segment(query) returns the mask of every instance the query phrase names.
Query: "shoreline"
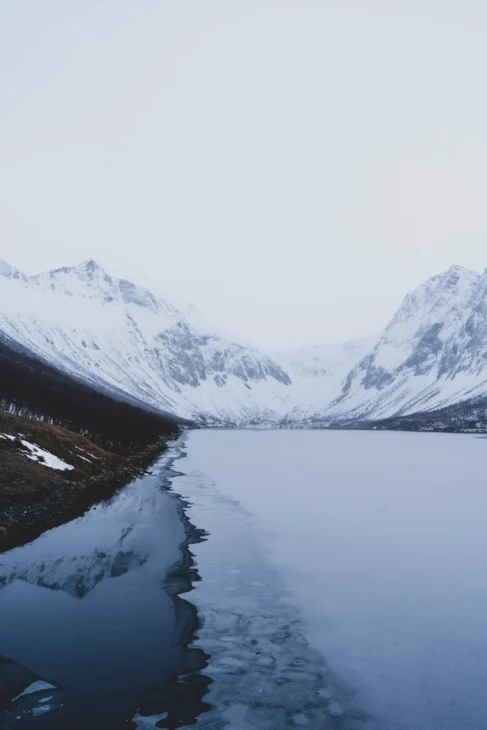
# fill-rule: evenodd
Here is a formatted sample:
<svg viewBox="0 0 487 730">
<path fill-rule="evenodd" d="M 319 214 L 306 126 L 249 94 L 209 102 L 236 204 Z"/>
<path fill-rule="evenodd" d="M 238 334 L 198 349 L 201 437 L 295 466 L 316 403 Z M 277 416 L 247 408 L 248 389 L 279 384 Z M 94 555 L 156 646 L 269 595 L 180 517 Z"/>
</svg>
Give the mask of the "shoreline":
<svg viewBox="0 0 487 730">
<path fill-rule="evenodd" d="M 21 546 L 36 539 L 45 532 L 82 516 L 89 508 L 110 498 L 134 479 L 148 474 L 151 466 L 168 448 L 173 440 L 179 438 L 179 433 L 174 433 L 171 437 L 162 439 L 157 443 L 148 445 L 143 451 L 126 456 L 97 449 L 97 461 L 92 463 L 90 472 L 81 473 L 73 472 L 77 477 L 70 477 L 71 472 L 56 472 L 51 475 L 52 470 L 23 459 L 28 470 L 29 488 L 25 489 L 22 480 L 22 471 L 23 463 L 18 458 L 14 466 L 18 469 L 15 476 L 22 481 L 19 487 L 10 489 L 7 493 L 0 491 L 0 526 L 4 528 L 7 534 L 0 542 L 0 554 Z M 0 481 L 6 482 L 10 476 L 4 465 L 0 463 Z M 94 445 L 89 442 L 94 451 Z"/>
<path fill-rule="evenodd" d="M 194 527 L 187 514 L 188 502 L 174 490 L 172 480 L 183 474 L 173 469 L 174 462 L 186 454 L 183 449 L 174 445 L 168 448 L 178 449 L 177 453 L 169 458 L 162 475 L 161 488 L 166 490 L 174 501 L 178 516 L 182 523 L 186 538 L 180 546 L 181 558 L 167 574 L 163 589 L 174 599 L 176 612 L 181 611 L 187 615 L 180 644 L 185 654 L 186 663 L 165 688 L 163 696 L 166 703 L 161 712 L 167 712 L 166 720 L 171 727 L 171 720 L 179 726 L 194 725 L 200 716 L 209 711 L 211 707 L 204 699 L 213 680 L 202 672 L 207 668 L 211 655 L 194 644 L 202 625 L 196 605 L 185 599 L 184 595 L 192 591 L 194 583 L 201 580 L 191 546 L 205 541 L 209 535 L 205 530 Z M 129 724 L 130 730 L 135 730 L 136 726 Z"/>
<path fill-rule="evenodd" d="M 154 466 L 154 475 L 147 474 L 150 483 L 155 479 L 155 488 L 166 493 L 172 505 L 170 512 L 180 523 L 179 541 L 173 544 L 178 556 L 173 565 L 169 564 L 164 580 L 160 587 L 173 605 L 172 614 L 174 645 L 178 647 L 178 662 L 171 666 L 170 660 L 161 655 L 160 679 L 141 688 L 137 695 L 137 702 L 125 709 L 127 727 L 135 730 L 141 722 L 156 722 L 161 719 L 165 720 L 164 726 L 194 725 L 198 717 L 211 708 L 204 700 L 212 680 L 203 673 L 210 657 L 204 650 L 195 644 L 201 625 L 196 606 L 185 598 L 185 594 L 191 591 L 195 582 L 200 580 L 190 546 L 205 539 L 206 533 L 192 525 L 186 513 L 186 503 L 172 488 L 172 480 L 179 474 L 172 466 L 181 453 L 176 441 L 168 447 L 169 453 L 151 462 Z M 84 521 L 76 529 L 82 530 L 88 537 L 93 534 L 92 549 L 97 547 L 96 533 Z M 160 513 L 162 522 L 156 517 L 150 532 L 157 539 L 158 523 L 165 533 L 164 511 Z M 29 550 L 36 554 L 36 548 L 34 543 L 26 546 L 27 552 L 22 560 L 31 565 Z M 151 549 L 151 559 L 159 563 L 158 550 Z M 10 700 L 0 711 L 10 711 Z M 132 580 L 137 581 L 138 570 L 136 565 Z M 96 643 L 96 630 L 90 640 L 91 644 Z M 2 650 L 8 658 L 8 648 L 2 644 Z M 56 730 L 60 721 L 52 715 Z M 122 496 L 118 504 L 125 504 Z M 59 544 L 53 536 L 53 545 Z M 77 719 L 73 726 L 78 729 Z M 158 620 L 163 621 L 164 612 Z M 114 585 L 109 590 L 118 590 Z M 164 551 L 161 556 L 164 565 Z M 110 580 L 105 587 L 112 585 Z M 115 506 L 115 515 L 119 514 Z"/>
</svg>

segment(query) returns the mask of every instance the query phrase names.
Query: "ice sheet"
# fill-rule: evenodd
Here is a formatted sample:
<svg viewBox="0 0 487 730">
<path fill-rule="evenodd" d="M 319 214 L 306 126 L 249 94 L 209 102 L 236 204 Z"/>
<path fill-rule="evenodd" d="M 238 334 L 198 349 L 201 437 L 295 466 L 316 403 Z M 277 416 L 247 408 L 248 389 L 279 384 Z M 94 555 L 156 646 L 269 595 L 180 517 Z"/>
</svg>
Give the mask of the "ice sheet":
<svg viewBox="0 0 487 730">
<path fill-rule="evenodd" d="M 470 730 L 487 727 L 487 578 L 485 573 L 487 494 L 485 485 L 486 441 L 469 436 L 364 432 L 239 431 L 194 431 L 187 436 L 187 456 L 176 463 L 185 476 L 174 480 L 174 489 L 190 500 L 189 517 L 193 523 L 211 533 L 207 542 L 194 546 L 201 581 L 189 596 L 198 607 L 203 624 L 198 644 L 213 655 L 208 672 L 214 678 L 209 700 L 217 709 L 200 721 L 202 727 L 220 727 L 214 718 L 226 716 L 232 728 L 286 727 L 286 722 L 324 728 L 324 717 L 342 713 L 341 728 L 359 723 L 361 710 L 374 728 L 393 730 Z"/>
</svg>

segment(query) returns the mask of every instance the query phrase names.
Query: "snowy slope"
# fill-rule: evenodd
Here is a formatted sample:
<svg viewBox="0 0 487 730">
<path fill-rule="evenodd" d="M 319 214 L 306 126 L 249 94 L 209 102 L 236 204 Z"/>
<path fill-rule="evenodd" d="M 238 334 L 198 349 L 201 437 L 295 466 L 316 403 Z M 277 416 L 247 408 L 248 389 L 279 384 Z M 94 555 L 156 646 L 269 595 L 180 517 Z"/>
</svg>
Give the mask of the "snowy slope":
<svg viewBox="0 0 487 730">
<path fill-rule="evenodd" d="M 196 318 L 193 311 L 190 317 L 166 301 L 127 281 L 112 278 L 92 260 L 75 267 L 58 269 L 29 278 L 3 262 L 0 268 L 0 331 L 57 367 L 92 383 L 132 397 L 155 408 L 173 412 L 188 418 L 217 418 L 234 422 L 273 421 L 286 411 L 291 383 L 290 378 L 276 362 L 256 350 L 225 339 L 211 331 L 203 331 L 192 324 Z"/>
<path fill-rule="evenodd" d="M 292 409 L 286 414 L 285 423 L 304 423 L 310 415 L 316 411 L 324 412 L 341 391 L 342 384 L 350 371 L 359 361 L 371 351 L 377 341 L 377 337 L 366 337 L 348 341 L 343 344 L 313 346 L 296 348 L 276 356 L 277 361 L 290 376 L 293 383 L 294 394 Z"/>
<path fill-rule="evenodd" d="M 377 418 L 435 409 L 485 393 L 487 389 L 487 272 L 481 276 L 470 270 L 455 266 L 444 273 L 433 277 L 406 296 L 401 306 L 381 336 L 374 349 L 351 370 L 344 382 L 340 393 L 327 411 L 327 417 L 346 415 Z"/>
</svg>

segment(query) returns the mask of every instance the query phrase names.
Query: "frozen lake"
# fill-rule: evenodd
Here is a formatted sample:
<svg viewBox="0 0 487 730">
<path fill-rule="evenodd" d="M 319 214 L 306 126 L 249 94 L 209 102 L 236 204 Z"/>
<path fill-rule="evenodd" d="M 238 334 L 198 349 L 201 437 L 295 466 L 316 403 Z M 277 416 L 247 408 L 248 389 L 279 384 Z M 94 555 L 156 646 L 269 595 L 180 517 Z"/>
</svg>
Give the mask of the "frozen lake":
<svg viewBox="0 0 487 730">
<path fill-rule="evenodd" d="M 186 435 L 186 455 L 175 463 L 185 475 L 173 480 L 173 489 L 190 500 L 188 515 L 193 524 L 210 532 L 208 540 L 193 547 L 202 580 L 187 597 L 196 604 L 203 625 L 196 644 L 212 655 L 207 673 L 215 680 L 208 696 L 215 709 L 199 718 L 201 728 L 231 727 L 237 730 L 286 727 L 345 728 L 363 727 L 388 730 L 473 730 L 487 727 L 487 576 L 485 565 L 487 542 L 487 440 L 470 436 L 373 432 L 237 431 L 197 431 Z"/>
<path fill-rule="evenodd" d="M 485 730 L 487 723 L 487 579 L 485 570 L 487 497 L 484 481 L 487 440 L 470 436 L 368 432 L 282 431 L 210 431 L 189 432 L 154 466 L 153 473 L 126 486 L 108 503 L 97 505 L 79 519 L 43 534 L 37 541 L 0 556 L 0 727 L 54 730 L 189 727 L 196 717 L 200 730 L 273 730 L 298 727 L 319 730 Z M 207 531 L 206 540 L 191 545 L 198 574 L 192 570 L 185 540 L 198 538 L 198 529 Z M 42 681 L 41 689 L 16 699 L 20 693 Z M 198 576 L 192 592 L 177 596 Z M 186 501 L 189 524 L 181 517 Z"/>
</svg>

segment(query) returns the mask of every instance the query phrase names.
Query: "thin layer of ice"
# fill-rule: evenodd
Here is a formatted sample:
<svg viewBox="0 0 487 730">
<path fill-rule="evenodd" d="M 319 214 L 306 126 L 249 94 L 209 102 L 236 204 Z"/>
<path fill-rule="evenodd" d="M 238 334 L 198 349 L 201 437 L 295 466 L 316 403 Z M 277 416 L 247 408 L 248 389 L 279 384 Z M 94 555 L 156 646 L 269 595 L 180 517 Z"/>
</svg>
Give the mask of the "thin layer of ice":
<svg viewBox="0 0 487 730">
<path fill-rule="evenodd" d="M 39 680 L 30 685 L 20 694 L 11 701 L 14 702 L 27 695 L 36 693 L 52 689 L 57 689 L 55 686 L 47 682 Z M 43 700 L 44 703 L 47 700 Z"/>
<path fill-rule="evenodd" d="M 198 470 L 193 459 L 183 459 L 177 462 L 178 468 L 186 472 L 189 465 L 197 470 L 174 479 L 173 488 L 189 500 L 188 515 L 193 524 L 206 529 L 210 534 L 208 541 L 192 546 L 201 578 L 187 598 L 196 604 L 202 624 L 196 644 L 212 656 L 206 673 L 214 680 L 207 699 L 213 709 L 199 718 L 198 725 L 205 730 L 216 730 L 224 727 L 230 730 L 268 730 L 302 727 L 324 730 L 335 728 L 338 717 L 342 727 L 352 729 L 368 727 L 367 719 L 357 706 L 353 691 L 331 672 L 324 658 L 306 639 L 303 623 L 296 608 L 288 601 L 286 586 L 276 569 L 269 562 L 262 548 L 262 539 L 252 515 L 244 510 L 238 501 L 228 497 L 204 474 Z M 191 454 L 194 438 L 193 434 L 188 442 Z M 212 448 L 210 459 L 218 455 Z"/>
<path fill-rule="evenodd" d="M 133 718 L 131 722 L 135 723 L 137 730 L 152 730 L 157 727 L 157 724 L 168 717 L 168 713 L 164 712 L 158 715 L 148 716 L 142 716 L 137 712 Z"/>
<path fill-rule="evenodd" d="M 31 710 L 32 717 L 36 717 L 41 716 L 50 712 L 54 710 L 54 709 L 58 709 L 58 706 L 56 706 L 45 704 L 40 704 L 35 707 Z"/>
<path fill-rule="evenodd" d="M 221 728 L 226 718 L 232 728 L 273 728 L 307 722 L 312 729 L 327 727 L 325 717 L 335 716 L 342 729 L 358 723 L 357 707 L 363 709 L 374 730 L 476 730 L 487 727 L 487 582 L 485 575 L 487 492 L 485 488 L 486 441 L 471 436 L 374 432 L 290 431 L 194 431 L 187 436 L 187 457 L 178 461 L 178 469 L 186 475 L 174 480 L 174 488 L 190 501 L 189 514 L 192 523 L 209 531 L 209 539 L 194 548 L 201 580 L 191 594 L 203 622 L 198 644 L 212 655 L 208 672 L 214 680 L 208 699 L 216 709 L 199 722 L 203 728 Z"/>
</svg>

